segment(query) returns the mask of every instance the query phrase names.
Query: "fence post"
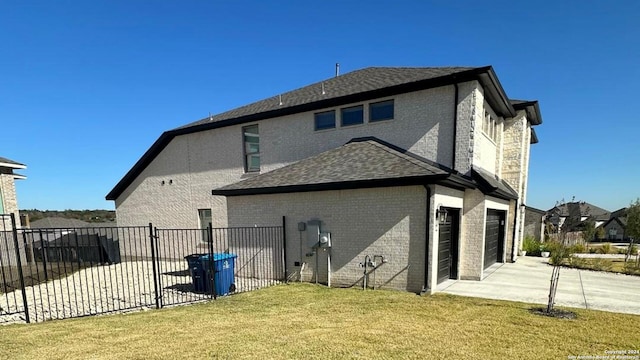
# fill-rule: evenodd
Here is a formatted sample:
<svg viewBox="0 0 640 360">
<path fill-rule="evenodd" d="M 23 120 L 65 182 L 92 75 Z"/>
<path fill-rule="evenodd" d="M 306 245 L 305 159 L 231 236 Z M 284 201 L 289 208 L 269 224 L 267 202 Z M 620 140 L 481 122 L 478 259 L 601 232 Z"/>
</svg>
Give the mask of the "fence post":
<svg viewBox="0 0 640 360">
<path fill-rule="evenodd" d="M 152 263 L 153 274 L 154 286 L 154 294 L 156 309 L 158 309 L 161 307 L 160 304 L 158 292 L 158 275 L 156 259 L 155 247 L 154 240 L 155 236 L 153 226 L 151 222 L 149 224 L 149 233 L 151 249 Z"/>
<path fill-rule="evenodd" d="M 211 221 L 208 225 L 207 230 L 209 253 L 209 270 L 212 277 L 211 281 L 212 289 L 212 295 L 214 300 L 216 300 L 217 296 L 215 276 L 215 263 L 214 265 L 215 259 L 214 255 L 213 236 L 212 224 Z"/>
<path fill-rule="evenodd" d="M 28 306 L 25 287 L 22 265 L 19 247 L 18 236 L 16 225 L 15 215 L 16 214 L 12 213 L 10 214 L 12 226 L 12 230 L 17 261 L 17 267 L 22 295 L 23 305 L 24 305 L 25 319 L 26 323 L 30 323 L 30 319 Z"/>
<path fill-rule="evenodd" d="M 286 220 L 285 216 L 282 216 L 282 245 L 283 249 L 284 275 L 284 279 L 286 283 L 288 280 L 287 258 L 286 234 Z"/>
</svg>

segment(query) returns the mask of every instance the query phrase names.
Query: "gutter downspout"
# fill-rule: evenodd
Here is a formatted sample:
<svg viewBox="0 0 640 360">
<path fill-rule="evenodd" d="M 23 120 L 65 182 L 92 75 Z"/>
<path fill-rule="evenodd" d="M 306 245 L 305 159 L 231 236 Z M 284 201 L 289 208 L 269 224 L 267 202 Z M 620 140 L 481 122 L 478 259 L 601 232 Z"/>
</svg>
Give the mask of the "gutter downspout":
<svg viewBox="0 0 640 360">
<path fill-rule="evenodd" d="M 457 139 L 457 118 L 458 114 L 457 109 L 459 98 L 459 90 L 457 82 L 454 85 L 454 101 L 453 124 L 453 138 L 452 165 L 451 167 L 455 172 L 456 168 L 456 161 Z"/>
<path fill-rule="evenodd" d="M 425 293 L 428 292 L 429 266 L 429 249 L 430 241 L 431 205 L 432 193 L 429 185 L 424 185 L 426 192 L 426 219 L 425 242 L 425 253 L 424 284 L 421 293 Z"/>
</svg>

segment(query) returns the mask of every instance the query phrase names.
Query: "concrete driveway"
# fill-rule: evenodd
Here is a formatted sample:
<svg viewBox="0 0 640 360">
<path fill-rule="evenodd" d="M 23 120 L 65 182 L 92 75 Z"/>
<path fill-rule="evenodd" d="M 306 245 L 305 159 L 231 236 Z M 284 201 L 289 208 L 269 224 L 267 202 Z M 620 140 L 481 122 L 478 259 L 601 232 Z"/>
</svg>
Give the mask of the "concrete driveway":
<svg viewBox="0 0 640 360">
<path fill-rule="evenodd" d="M 519 257 L 516 263 L 501 264 L 494 268 L 488 269 L 494 271 L 482 281 L 459 280 L 443 284 L 437 289 L 445 293 L 466 296 L 543 304 L 547 305 L 552 266 L 548 265 L 547 259 L 536 257 Z M 560 277 L 556 297 L 556 305 L 570 307 L 601 310 L 621 313 L 640 314 L 640 277 L 602 272 L 562 268 L 560 272 Z"/>
</svg>

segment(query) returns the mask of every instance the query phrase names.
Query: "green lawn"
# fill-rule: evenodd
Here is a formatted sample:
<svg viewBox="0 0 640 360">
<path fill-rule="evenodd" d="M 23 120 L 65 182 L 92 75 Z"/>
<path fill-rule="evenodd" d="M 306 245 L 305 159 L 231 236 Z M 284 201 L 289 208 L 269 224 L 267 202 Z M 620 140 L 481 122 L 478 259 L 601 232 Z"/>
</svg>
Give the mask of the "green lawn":
<svg viewBox="0 0 640 360">
<path fill-rule="evenodd" d="M 361 358 L 366 359 L 410 358 L 433 359 L 566 359 L 570 355 L 604 355 L 607 350 L 640 350 L 640 316 L 576 309 L 578 316 L 575 320 L 557 319 L 531 314 L 529 304 L 460 297 L 448 295 L 424 296 L 394 291 L 365 291 L 353 289 L 333 289 L 307 284 L 289 284 L 237 295 L 202 304 L 135 313 L 56 321 L 27 325 L 13 325 L 0 328 L 0 358 L 35 359 L 103 359 L 162 359 L 241 358 L 264 359 L 274 358 L 303 359 Z"/>
</svg>

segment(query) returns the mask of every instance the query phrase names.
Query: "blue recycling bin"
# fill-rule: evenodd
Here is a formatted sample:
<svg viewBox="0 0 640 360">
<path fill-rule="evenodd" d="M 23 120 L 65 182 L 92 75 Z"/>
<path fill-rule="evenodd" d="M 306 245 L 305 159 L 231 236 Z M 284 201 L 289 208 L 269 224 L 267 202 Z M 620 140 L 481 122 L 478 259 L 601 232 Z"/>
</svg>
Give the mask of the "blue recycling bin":
<svg viewBox="0 0 640 360">
<path fill-rule="evenodd" d="M 218 253 L 213 253 L 213 268 L 211 268 L 210 260 L 211 258 L 209 254 L 192 254 L 185 257 L 188 263 L 190 274 L 192 278 L 194 292 L 203 293 L 212 293 L 212 280 L 215 279 L 215 286 L 216 294 L 220 296 L 234 292 L 236 288 L 234 275 L 236 254 Z"/>
<path fill-rule="evenodd" d="M 235 277 L 234 275 L 236 254 L 228 253 L 214 253 L 213 258 L 214 262 L 213 267 L 215 282 L 215 291 L 218 296 L 228 295 L 230 293 L 234 292 L 236 288 L 235 283 Z M 210 257 L 208 254 L 200 257 L 204 269 L 206 273 L 206 280 L 205 291 L 207 292 L 211 292 L 211 278 L 212 278 L 210 262 Z"/>
</svg>

